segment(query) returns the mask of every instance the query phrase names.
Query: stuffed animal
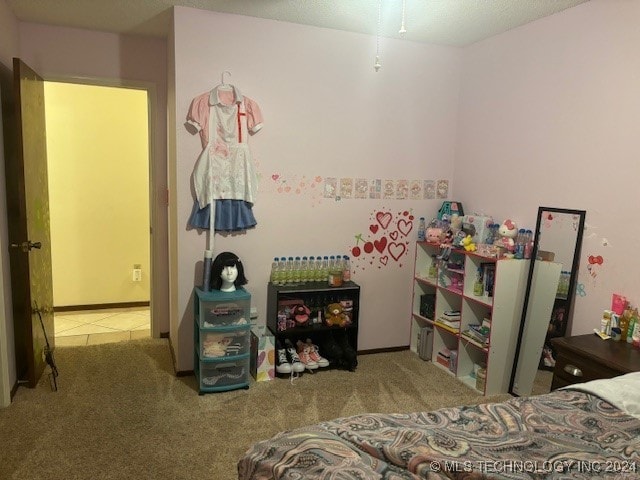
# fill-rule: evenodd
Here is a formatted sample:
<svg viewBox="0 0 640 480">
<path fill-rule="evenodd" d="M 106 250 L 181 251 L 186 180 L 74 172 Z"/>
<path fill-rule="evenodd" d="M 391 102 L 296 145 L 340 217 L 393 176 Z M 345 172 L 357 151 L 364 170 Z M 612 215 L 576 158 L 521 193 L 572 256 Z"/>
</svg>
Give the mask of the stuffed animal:
<svg viewBox="0 0 640 480">
<path fill-rule="evenodd" d="M 456 214 L 452 214 L 450 220 L 450 228 L 452 231 L 454 235 L 455 235 L 463 229 L 463 218 Z"/>
<path fill-rule="evenodd" d="M 295 321 L 299 325 L 303 325 L 308 322 L 310 313 L 311 313 L 309 308 L 303 304 L 299 304 L 294 306 L 292 310 L 291 315 Z"/>
<path fill-rule="evenodd" d="M 476 251 L 476 246 L 471 235 L 467 235 L 462 241 L 461 244 L 465 250 L 465 251 L 469 251 L 471 252 Z"/>
<path fill-rule="evenodd" d="M 344 307 L 339 303 L 334 303 L 327 305 L 325 313 L 325 323 L 329 326 L 336 326 L 343 327 L 349 324 L 350 320 L 348 316 L 344 311 Z"/>
<path fill-rule="evenodd" d="M 510 253 L 513 253 L 515 250 L 515 239 L 517 235 L 518 231 L 516 224 L 511 219 L 506 219 L 499 228 L 498 233 L 500 237 L 496 241 L 496 245 L 503 247 Z"/>
</svg>

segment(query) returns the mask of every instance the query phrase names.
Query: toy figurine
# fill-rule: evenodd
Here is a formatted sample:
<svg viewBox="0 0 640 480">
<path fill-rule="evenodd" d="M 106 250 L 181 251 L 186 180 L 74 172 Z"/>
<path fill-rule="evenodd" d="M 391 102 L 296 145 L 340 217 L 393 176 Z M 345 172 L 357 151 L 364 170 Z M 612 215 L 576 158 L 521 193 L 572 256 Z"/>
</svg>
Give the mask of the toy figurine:
<svg viewBox="0 0 640 480">
<path fill-rule="evenodd" d="M 496 240 L 496 244 L 505 248 L 509 253 L 513 253 L 515 250 L 515 239 L 517 235 L 518 231 L 517 226 L 511 219 L 506 219 L 499 228 L 498 232 L 501 237 Z"/>
<path fill-rule="evenodd" d="M 467 235 L 462 241 L 461 245 L 462 245 L 466 252 L 467 251 L 472 252 L 476 251 L 476 246 L 471 235 Z"/>
</svg>

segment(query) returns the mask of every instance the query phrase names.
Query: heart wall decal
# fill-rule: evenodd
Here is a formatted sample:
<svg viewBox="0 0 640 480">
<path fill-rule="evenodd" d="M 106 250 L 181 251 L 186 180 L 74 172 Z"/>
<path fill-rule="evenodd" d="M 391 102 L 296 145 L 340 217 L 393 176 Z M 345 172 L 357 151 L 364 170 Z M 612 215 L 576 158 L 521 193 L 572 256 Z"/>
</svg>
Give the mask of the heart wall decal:
<svg viewBox="0 0 640 480">
<path fill-rule="evenodd" d="M 388 212 L 377 212 L 376 215 L 376 219 L 380 225 L 383 229 L 387 229 L 392 219 L 392 214 Z"/>
<path fill-rule="evenodd" d="M 397 223 L 398 229 L 406 238 L 411 231 L 413 226 L 413 222 L 407 221 L 403 219 L 400 219 Z"/>
<path fill-rule="evenodd" d="M 388 251 L 392 258 L 396 261 L 405 253 L 406 249 L 406 245 L 401 243 L 397 243 L 391 242 L 388 247 Z"/>
<path fill-rule="evenodd" d="M 378 240 L 374 240 L 374 245 L 376 249 L 379 253 L 383 253 L 387 245 L 387 238 L 383 236 Z"/>
</svg>

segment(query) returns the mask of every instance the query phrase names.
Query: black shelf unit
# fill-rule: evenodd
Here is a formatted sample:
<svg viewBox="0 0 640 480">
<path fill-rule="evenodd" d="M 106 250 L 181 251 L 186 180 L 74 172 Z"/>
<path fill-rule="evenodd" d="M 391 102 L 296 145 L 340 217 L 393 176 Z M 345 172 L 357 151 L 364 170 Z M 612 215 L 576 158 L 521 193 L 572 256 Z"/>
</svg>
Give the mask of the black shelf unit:
<svg viewBox="0 0 640 480">
<path fill-rule="evenodd" d="M 321 343 L 324 338 L 334 332 L 345 333 L 350 346 L 357 352 L 359 315 L 360 286 L 350 281 L 334 287 L 322 282 L 309 282 L 296 284 L 278 285 L 269 282 L 268 286 L 267 309 L 267 326 L 276 339 L 276 345 L 283 343 L 285 339 L 291 340 L 294 345 L 298 339 L 303 341 L 307 338 L 311 338 L 314 343 Z M 352 301 L 351 324 L 343 327 L 335 326 L 329 326 L 324 323 L 324 312 L 322 317 L 323 323 L 309 323 L 305 325 L 300 325 L 284 330 L 277 329 L 279 304 L 282 300 L 300 300 L 312 310 L 312 317 L 318 308 L 324 309 L 328 304 L 348 300 Z"/>
</svg>

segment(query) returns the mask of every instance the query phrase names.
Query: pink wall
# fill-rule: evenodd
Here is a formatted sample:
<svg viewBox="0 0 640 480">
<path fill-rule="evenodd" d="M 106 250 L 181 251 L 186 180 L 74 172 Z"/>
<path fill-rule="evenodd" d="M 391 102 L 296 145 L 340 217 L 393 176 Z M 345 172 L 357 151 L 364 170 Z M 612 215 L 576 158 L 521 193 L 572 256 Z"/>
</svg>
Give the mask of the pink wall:
<svg viewBox="0 0 640 480">
<path fill-rule="evenodd" d="M 232 250 L 242 257 L 250 282 L 247 286 L 260 313 L 260 322 L 265 323 L 266 289 L 271 259 L 276 256 L 348 253 L 358 233 L 367 239 L 377 211 L 432 216 L 443 200 L 396 200 L 344 199 L 340 201 L 321 199 L 310 185 L 316 177 L 400 179 L 448 179 L 452 178 L 460 70 L 460 51 L 456 49 L 383 39 L 382 69 L 376 73 L 373 68 L 376 42 L 374 37 L 262 19 L 182 8 L 175 8 L 176 165 L 169 165 L 176 178 L 174 198 L 177 227 L 174 255 L 178 294 L 172 313 L 178 322 L 172 326 L 172 344 L 177 348 L 178 370 L 191 370 L 193 358 L 191 290 L 200 281 L 202 256 L 206 245 L 205 235 L 185 229 L 193 201 L 189 180 L 201 147 L 198 138 L 190 135 L 182 125 L 192 98 L 216 86 L 224 69 L 233 72 L 229 80 L 260 104 L 265 117 L 265 128 L 250 140 L 261 178 L 255 212 L 259 227 L 242 235 L 215 238 L 215 251 Z M 415 228 L 408 234 L 407 254 L 382 266 L 378 257 L 359 262 L 354 280 L 362 285 L 359 349 L 405 346 L 409 340 Z M 303 176 L 306 182 L 299 195 L 294 192 Z M 294 186 L 291 193 L 279 193 L 277 187 Z"/>
<path fill-rule="evenodd" d="M 464 51 L 455 178 L 455 194 L 466 207 L 493 214 L 497 218 L 513 217 L 519 224 L 534 227 L 538 205 L 587 210 L 587 227 L 583 244 L 572 334 L 587 333 L 599 325 L 600 312 L 610 306 L 612 292 L 623 293 L 637 306 L 640 301 L 640 281 L 632 255 L 640 245 L 640 226 L 634 217 L 640 174 L 638 126 L 640 122 L 640 57 L 636 54 L 640 40 L 640 2 L 620 0 L 594 0 L 471 46 Z M 588 270 L 589 256 L 602 256 L 603 262 Z"/>
<path fill-rule="evenodd" d="M 11 66 L 13 57 L 17 55 L 19 46 L 18 22 L 12 11 L 7 5 L 5 0 L 0 0 L 0 62 L 8 66 Z"/>
</svg>

